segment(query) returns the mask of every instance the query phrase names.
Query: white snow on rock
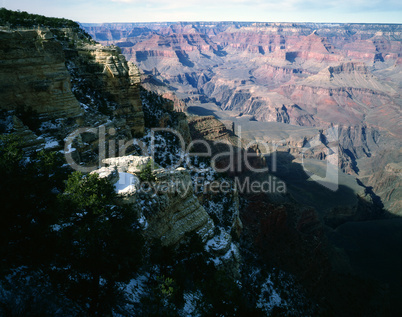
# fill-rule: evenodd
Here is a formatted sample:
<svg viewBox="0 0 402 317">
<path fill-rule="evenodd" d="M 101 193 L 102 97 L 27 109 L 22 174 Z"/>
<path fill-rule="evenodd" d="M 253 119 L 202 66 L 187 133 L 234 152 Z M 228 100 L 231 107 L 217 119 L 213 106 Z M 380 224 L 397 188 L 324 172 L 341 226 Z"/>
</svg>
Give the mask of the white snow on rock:
<svg viewBox="0 0 402 317">
<path fill-rule="evenodd" d="M 71 153 L 75 151 L 76 151 L 76 147 L 75 149 L 72 145 L 72 143 L 68 143 L 70 144 L 67 144 L 67 150 L 63 151 L 65 152 L 65 154 Z"/>
<path fill-rule="evenodd" d="M 185 293 L 184 292 L 183 297 L 185 301 L 183 309 L 181 313 L 180 312 L 180 316 L 185 317 L 198 317 L 202 315 L 197 312 L 197 307 L 200 303 L 202 299 L 202 293 L 198 290 L 195 292 L 191 292 Z"/>
<path fill-rule="evenodd" d="M 128 194 L 135 193 L 139 184 L 140 181 L 137 177 L 133 175 L 128 173 L 120 172 L 119 175 L 119 179 L 114 185 L 116 194 Z"/>
<path fill-rule="evenodd" d="M 205 245 L 205 250 L 211 254 L 209 261 L 213 262 L 216 268 L 223 264 L 232 261 L 237 261 L 240 259 L 240 255 L 238 247 L 232 240 L 231 236 L 221 227 L 221 231 L 219 235 L 215 235 L 212 239 L 208 240 Z"/>
<path fill-rule="evenodd" d="M 51 149 L 59 146 L 59 142 L 56 140 L 51 139 L 47 139 L 45 145 L 44 149 Z"/>
<path fill-rule="evenodd" d="M 130 302 L 131 303 L 140 303 L 141 299 L 144 295 L 147 295 L 149 290 L 148 291 L 146 284 L 148 283 L 149 277 L 150 279 L 149 273 L 146 273 L 142 275 L 138 275 L 135 279 L 130 280 L 130 281 L 126 286 L 124 290 L 126 294 L 127 298 Z"/>
<path fill-rule="evenodd" d="M 80 106 L 85 110 L 83 111 L 87 111 L 91 108 L 89 106 L 83 103 L 80 103 Z"/>
<path fill-rule="evenodd" d="M 141 214 L 141 218 L 140 216 L 138 220 L 140 225 L 144 230 L 148 228 L 149 225 L 146 218 L 143 214 Z"/>
<path fill-rule="evenodd" d="M 282 299 L 276 290 L 274 286 L 274 284 L 271 280 L 271 275 L 269 275 L 267 279 L 263 285 L 262 286 L 260 295 L 256 305 L 257 307 L 262 309 L 265 313 L 270 314 L 274 307 L 279 306 L 286 306 L 286 303 L 283 302 Z"/>
<path fill-rule="evenodd" d="M 229 234 L 222 230 L 220 234 L 221 235 L 216 235 L 206 243 L 205 248 L 207 252 L 212 251 L 220 251 L 225 252 L 228 248 L 229 250 L 229 246 L 231 243 L 231 239 Z"/>
<path fill-rule="evenodd" d="M 108 158 L 101 161 L 109 166 L 116 166 L 119 172 L 126 173 L 124 172 L 129 172 L 131 173 L 140 171 L 140 168 L 145 165 L 151 160 L 151 156 L 139 156 L 129 155 L 127 156 Z"/>
</svg>

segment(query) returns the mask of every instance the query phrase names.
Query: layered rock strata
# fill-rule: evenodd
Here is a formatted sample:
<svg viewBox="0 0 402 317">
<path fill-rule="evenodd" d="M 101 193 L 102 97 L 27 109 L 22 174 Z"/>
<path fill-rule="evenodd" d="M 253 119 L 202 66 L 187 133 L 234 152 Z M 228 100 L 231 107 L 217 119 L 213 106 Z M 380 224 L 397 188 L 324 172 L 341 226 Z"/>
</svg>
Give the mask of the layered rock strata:
<svg viewBox="0 0 402 317">
<path fill-rule="evenodd" d="M 74 117 L 81 115 L 83 112 L 78 102 L 71 91 L 70 78 L 70 74 L 66 68 L 64 54 L 62 45 L 54 39 L 53 35 L 48 31 L 29 30 L 11 31 L 7 31 L 1 30 L 0 35 L 0 109 L 12 110 L 21 107 L 29 108 L 30 107 L 40 115 L 47 118 Z"/>
<path fill-rule="evenodd" d="M 63 149 L 77 164 L 92 165 L 99 160 L 100 142 L 103 136 L 107 147 L 112 140 L 117 145 L 117 140 L 127 140 L 144 134 L 144 122 L 140 94 L 140 73 L 136 66 L 127 62 L 117 47 L 107 47 L 93 44 L 93 41 L 80 39 L 71 29 L 48 29 L 41 28 L 33 30 L 0 30 L 0 107 L 3 116 L 1 130 L 7 133 L 16 133 L 23 141 L 24 150 L 32 151 L 44 148 L 58 150 Z M 112 149 L 109 145 L 108 151 L 112 157 L 119 148 Z M 71 138 L 71 133 L 79 129 L 81 133 Z"/>
<path fill-rule="evenodd" d="M 188 171 L 183 168 L 178 168 L 174 170 L 159 169 L 155 170 L 155 181 L 143 182 L 142 184 L 134 174 L 139 172 L 142 166 L 150 160 L 150 157 L 132 156 L 127 156 L 118 158 L 111 158 L 103 161 L 110 166 L 93 171 L 93 173 L 98 173 L 100 177 L 105 177 L 115 184 L 116 191 L 119 195 L 124 203 L 129 203 L 138 208 L 142 223 L 147 222 L 145 234 L 148 238 L 160 240 L 163 246 L 174 245 L 184 239 L 187 233 L 198 233 L 204 242 L 211 238 L 213 234 L 214 223 L 201 205 L 194 194 L 192 181 Z M 145 201 L 150 204 L 145 206 L 140 204 Z M 131 179 L 132 183 L 127 182 Z"/>
<path fill-rule="evenodd" d="M 99 72 L 92 74 L 98 77 L 102 83 L 100 89 L 105 93 L 110 95 L 111 99 L 119 105 L 114 109 L 113 114 L 119 117 L 125 117 L 128 125 L 129 125 L 133 135 L 142 135 L 144 131 L 144 121 L 139 89 L 140 81 L 140 73 L 138 68 L 132 62 L 128 63 L 125 58 L 120 52 L 120 48 L 113 46 L 107 47 L 99 45 L 89 45 L 78 49 L 78 55 L 87 59 L 93 64 L 98 66 Z"/>
</svg>

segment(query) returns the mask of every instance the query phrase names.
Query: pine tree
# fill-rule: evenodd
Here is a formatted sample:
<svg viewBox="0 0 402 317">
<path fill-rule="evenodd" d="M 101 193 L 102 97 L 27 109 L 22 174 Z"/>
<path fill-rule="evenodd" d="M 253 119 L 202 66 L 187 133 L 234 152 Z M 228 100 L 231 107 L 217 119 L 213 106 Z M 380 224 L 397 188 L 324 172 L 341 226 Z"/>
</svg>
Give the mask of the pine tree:
<svg viewBox="0 0 402 317">
<path fill-rule="evenodd" d="M 92 315 L 110 313 L 111 308 L 116 304 L 117 292 L 116 283 L 128 280 L 141 263 L 143 241 L 137 225 L 136 212 L 131 206 L 116 204 L 116 195 L 112 184 L 105 179 L 100 179 L 97 174 L 84 175 L 79 172 L 74 172 L 68 179 L 65 191 L 60 197 L 63 211 L 63 215 L 60 224 L 60 248 L 65 251 L 60 258 L 59 266 L 69 266 L 60 277 L 64 279 L 67 293 L 69 297 L 78 301 L 84 306 L 89 306 L 88 314 Z"/>
</svg>

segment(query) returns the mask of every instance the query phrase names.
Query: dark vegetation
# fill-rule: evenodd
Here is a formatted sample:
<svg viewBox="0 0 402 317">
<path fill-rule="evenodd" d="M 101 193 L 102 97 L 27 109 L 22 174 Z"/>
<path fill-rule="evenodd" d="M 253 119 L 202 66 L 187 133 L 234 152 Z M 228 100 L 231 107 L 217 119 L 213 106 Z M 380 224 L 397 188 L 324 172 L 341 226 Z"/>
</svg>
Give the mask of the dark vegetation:
<svg viewBox="0 0 402 317">
<path fill-rule="evenodd" d="M 18 28 L 23 28 L 46 27 L 52 29 L 59 38 L 61 40 L 67 40 L 63 32 L 59 32 L 59 29 L 64 28 L 71 29 L 73 33 L 77 34 L 78 38 L 88 43 L 91 39 L 91 36 L 84 30 L 80 26 L 77 22 L 64 18 L 48 17 L 41 15 L 35 14 L 31 14 L 25 11 L 17 11 L 9 10 L 5 8 L 0 8 L 0 25 L 9 27 L 13 29 Z M 72 45 L 74 40 L 69 40 Z"/>
<path fill-rule="evenodd" d="M 153 171 L 154 167 L 154 163 L 151 159 L 149 162 L 144 165 L 140 168 L 140 172 L 138 174 L 139 179 L 142 181 L 146 181 L 150 182 L 155 181 L 155 177 Z"/>
<path fill-rule="evenodd" d="M 176 124 L 178 119 L 181 114 L 173 111 L 173 105 L 172 101 L 166 99 L 150 91 L 141 88 L 141 97 L 143 101 L 144 119 L 146 128 L 159 127 L 161 126 L 161 122 L 166 127 L 172 127 Z"/>
<path fill-rule="evenodd" d="M 182 148 L 181 140 L 173 131 L 177 130 L 178 121 L 185 118 L 184 114 L 173 111 L 173 106 L 172 102 L 150 91 L 141 88 L 141 95 L 144 117 L 145 127 L 148 131 L 153 128 L 165 128 L 165 130 L 158 131 L 154 131 L 153 135 L 155 139 L 155 146 L 154 155 L 155 163 L 164 168 L 168 168 L 176 165 L 180 159 L 179 153 Z M 170 131 L 167 129 L 173 129 Z M 151 153 L 145 154 L 150 155 Z"/>
<path fill-rule="evenodd" d="M 99 64 L 95 62 L 93 57 L 89 56 L 84 57 L 74 54 L 66 56 L 67 61 L 66 64 L 69 70 L 71 77 L 72 91 L 79 102 L 88 106 L 88 110 L 94 112 L 98 112 L 111 117 L 113 116 L 113 111 L 118 107 L 117 103 L 113 101 L 114 98 L 108 93 L 98 89 L 104 85 L 103 81 L 97 76 L 82 76 L 82 74 L 98 74 L 103 71 L 103 67 Z"/>
<path fill-rule="evenodd" d="M 164 247 L 157 243 L 152 246 L 153 252 L 150 258 L 150 262 L 159 268 L 158 275 L 156 278 L 150 280 L 147 286 L 151 290 L 150 295 L 146 297 L 142 300 L 143 312 L 146 316 L 178 316 L 177 312 L 174 311 L 174 307 L 181 307 L 184 303 L 183 298 L 184 292 L 199 292 L 204 295 L 196 304 L 198 312 L 203 316 L 263 316 L 262 312 L 255 307 L 255 301 L 250 301 L 247 296 L 248 290 L 240 288 L 231 274 L 227 271 L 223 269 L 217 269 L 211 261 L 206 261 L 210 255 L 206 251 L 203 243 L 198 235 L 194 234 L 188 234 L 186 243 L 181 244 L 178 248 L 170 247 Z M 170 289 L 169 293 L 161 291 L 161 284 L 164 285 L 167 281 L 170 285 Z"/>
<path fill-rule="evenodd" d="M 40 26 L 54 28 L 71 28 L 75 31 L 81 30 L 79 24 L 76 22 L 63 18 L 48 17 L 41 15 L 35 14 L 31 14 L 25 11 L 15 11 L 9 10 L 5 8 L 0 8 L 0 25 L 6 25 L 12 28 L 19 27 L 35 27 Z"/>
<path fill-rule="evenodd" d="M 19 140 L 11 136 L 3 135 L 0 140 L 0 203 L 2 207 L 0 215 L 0 270 L 2 293 L 0 307 L 0 315 L 16 316 L 20 314 L 25 316 L 65 314 L 102 315 L 109 313 L 118 300 L 118 291 L 116 283 L 129 280 L 142 262 L 142 237 L 136 224 L 136 212 L 130 207 L 117 204 L 113 186 L 104 179 L 99 179 L 97 175 L 83 175 L 78 172 L 73 173 L 64 167 L 60 153 L 42 151 L 26 160 L 20 148 Z M 33 308 L 31 298 L 38 292 L 44 291 L 43 298 L 39 295 Z M 61 305 L 61 298 L 67 302 Z M 74 314 L 70 311 L 72 306 Z"/>
</svg>

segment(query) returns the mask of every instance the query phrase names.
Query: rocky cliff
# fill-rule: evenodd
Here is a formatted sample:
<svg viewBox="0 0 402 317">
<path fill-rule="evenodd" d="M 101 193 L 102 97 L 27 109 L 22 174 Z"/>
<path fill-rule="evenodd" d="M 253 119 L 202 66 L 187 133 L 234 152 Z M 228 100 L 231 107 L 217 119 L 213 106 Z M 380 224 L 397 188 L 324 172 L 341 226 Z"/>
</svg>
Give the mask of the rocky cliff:
<svg viewBox="0 0 402 317">
<path fill-rule="evenodd" d="M 377 191 L 388 208 L 398 208 L 399 191 L 392 190 L 392 184 L 399 184 L 400 168 L 394 161 L 401 155 L 396 151 L 384 165 L 384 173 L 373 174 L 372 178 L 360 171 L 360 162 L 376 156 L 383 140 L 391 140 L 397 123 L 386 125 L 374 119 L 383 110 L 387 110 L 385 99 L 394 100 L 395 82 L 384 83 L 390 74 L 398 76 L 398 71 L 341 60 L 339 30 L 348 29 L 343 36 L 350 42 L 371 38 L 373 30 L 366 26 L 346 26 L 320 25 L 321 32 L 313 32 L 317 25 L 299 24 L 202 23 L 169 25 L 162 23 L 148 26 L 132 24 L 129 32 L 117 24 L 110 26 L 117 29 L 90 27 L 102 40 L 119 42 L 144 67 L 149 86 L 163 92 L 171 101 L 139 88 L 139 71 L 123 57 L 119 48 L 102 46 L 81 38 L 69 30 L 57 29 L 45 32 L 43 45 L 36 30 L 37 37 L 28 42 L 46 55 L 51 42 L 60 58 L 60 67 L 69 86 L 65 93 L 74 103 L 47 113 L 40 107 L 46 91 L 31 91 L 24 106 L 33 109 L 17 110 L 19 105 L 2 106 L 0 125 L 1 132 L 18 134 L 23 140 L 27 151 L 34 152 L 42 148 L 57 150 L 74 159 L 78 169 L 91 164 L 90 170 L 114 185 L 99 182 L 119 196 L 88 214 L 86 210 L 86 199 L 92 204 L 103 197 L 103 193 L 82 196 L 80 184 L 91 178 L 98 185 L 96 178 L 74 174 L 79 203 L 84 206 L 80 213 L 66 205 L 72 216 L 57 224 L 45 222 L 44 231 L 55 236 L 79 229 L 77 239 L 64 239 L 84 260 L 76 266 L 85 270 L 65 276 L 72 283 L 82 278 L 89 290 L 108 290 L 109 282 L 97 273 L 99 253 L 106 264 L 110 256 L 116 270 L 106 266 L 106 276 L 111 278 L 110 285 L 115 285 L 114 276 L 123 273 L 120 286 L 125 296 L 121 307 L 114 302 L 107 313 L 134 315 L 181 313 L 193 304 L 206 315 L 225 313 L 234 315 L 240 312 L 312 315 L 345 312 L 345 307 L 337 302 L 354 304 L 345 314 L 372 310 L 366 299 L 381 292 L 353 293 L 367 287 L 358 280 L 355 287 L 350 275 L 343 279 L 332 270 L 328 252 L 342 255 L 340 250 L 332 251 L 323 233 L 348 221 L 370 220 L 382 216 L 381 202 L 373 191 Z M 289 191 L 285 194 L 259 194 L 254 191 L 240 193 L 232 177 L 266 181 L 269 174 L 252 175 L 234 156 L 245 153 L 241 132 L 242 124 L 249 127 L 247 139 L 277 141 L 279 176 L 288 177 Z M 373 187 L 358 185 L 354 177 L 341 174 L 340 189 L 334 193 L 311 181 L 301 167 L 300 158 L 320 160 L 318 166 L 323 167 L 323 160 L 332 161 L 338 151 L 342 155 L 340 168 L 367 177 L 362 180 Z M 109 252 L 109 246 L 124 253 L 138 241 L 125 240 L 125 234 L 112 225 L 120 217 L 116 210 L 120 208 L 129 215 L 130 208 L 137 214 L 121 227 L 141 231 L 147 239 L 146 262 L 137 273 L 130 266 L 121 273 L 122 257 Z M 193 140 L 205 141 L 211 149 L 220 159 L 192 156 L 184 152 L 176 137 L 162 130 L 154 139 L 152 127 L 171 128 L 181 132 L 186 146 Z M 18 97 L 17 90 L 43 79 L 52 84 L 51 75 L 38 71 L 46 61 L 40 56 L 41 63 L 29 69 L 30 77 L 3 99 L 7 102 Z M 399 46 L 391 43 L 399 35 L 397 27 L 381 41 L 371 40 L 378 51 L 392 53 L 380 63 L 393 63 Z M 247 150 L 253 154 L 252 167 L 265 167 L 267 163 L 257 142 Z M 205 116 L 191 116 L 187 121 L 185 113 L 173 113 L 172 108 L 187 110 L 182 98 L 190 102 L 189 112 L 198 105 Z M 332 122 L 328 118 L 332 106 L 339 126 L 337 140 L 333 140 Z M 50 273 L 68 272 L 70 268 L 57 260 L 49 268 Z M 17 39 L 20 31 L 6 31 L 5 42 L 0 41 L 3 55 L 9 49 L 7 36 L 12 33 Z M 95 265 L 86 270 L 85 256 L 93 251 Z M 84 292 L 83 297 L 90 302 L 82 311 L 94 308 L 91 292 Z M 217 173 L 209 166 L 228 167 L 228 173 Z M 391 115 L 384 116 L 384 121 L 398 114 L 396 101 Z M 27 41 L 16 41 L 15 47 L 24 50 Z M 173 167 L 176 158 L 183 155 L 187 159 Z M 9 60 L 0 71 L 11 73 Z M 37 226 L 36 218 L 27 218 L 31 227 Z M 111 237 L 123 237 L 123 243 L 110 238 L 110 231 L 115 231 Z M 59 196 L 60 190 L 50 187 L 52 195 Z M 347 280 L 347 299 L 342 299 L 343 291 Z M 315 208 L 303 206 L 300 202 L 313 203 Z M 155 170 L 147 168 L 155 162 L 159 165 Z M 73 192 L 65 191 L 64 197 L 73 197 Z M 224 185 L 226 190 L 216 190 L 216 185 Z M 267 133 L 266 122 L 274 128 Z M 151 245 L 156 239 L 163 247 Z M 355 304 L 355 299 L 363 297 L 362 303 Z M 374 77 L 371 66 L 380 73 Z M 73 302 L 77 288 L 72 287 Z M 328 100 L 327 111 L 321 105 Z M 315 103 L 311 94 L 321 99 Z M 98 233 L 104 235 L 105 240 L 99 240 Z M 371 94 L 377 96 L 370 105 Z M 379 165 L 385 161 L 377 155 Z M 84 223 L 88 217 L 96 222 Z M 225 119 L 224 123 L 215 118 L 220 116 Z M 132 139 L 144 132 L 143 138 Z M 93 295 L 100 302 L 104 297 Z M 79 128 L 79 134 L 69 134 Z M 234 152 L 222 153 L 234 147 Z"/>
<path fill-rule="evenodd" d="M 375 163 L 371 165 L 368 173 L 361 176 L 364 177 L 367 183 L 372 189 L 381 199 L 386 209 L 397 215 L 401 215 L 402 205 L 402 173 L 400 157 L 401 157 L 401 151 L 400 147 L 391 147 L 378 153 L 373 159 Z"/>
<path fill-rule="evenodd" d="M 271 129 L 253 121 L 278 122 L 293 125 L 315 127 L 319 130 L 339 125 L 339 158 L 338 165 L 343 171 L 356 175 L 366 175 L 369 164 L 374 164 L 370 158 L 388 146 L 400 143 L 401 128 L 401 70 L 402 38 L 401 25 L 301 23 L 250 23 L 226 22 L 222 23 L 163 23 L 143 25 L 139 24 L 92 25 L 86 29 L 96 37 L 109 30 L 119 29 L 119 38 L 107 37 L 122 48 L 122 52 L 129 59 L 135 62 L 154 80 L 172 89 L 178 97 L 186 101 L 189 113 L 211 115 L 246 128 L 250 134 L 266 134 L 259 139 L 266 141 Z M 309 156 L 322 160 L 326 159 L 324 143 L 321 152 L 318 148 Z M 307 134 L 297 136 L 301 142 L 310 140 L 311 134 L 306 130 Z M 288 151 L 301 152 L 290 145 L 294 140 L 281 140 L 289 146 Z M 371 162 L 363 165 L 359 160 L 366 159 Z M 125 37 L 121 37 L 123 29 L 127 30 Z M 293 128 L 282 126 L 292 132 Z M 367 179 L 362 177 L 364 183 Z"/>
<path fill-rule="evenodd" d="M 88 75 L 96 78 L 92 78 L 93 83 L 99 80 L 101 84 L 98 88 L 102 94 L 109 95 L 111 100 L 118 105 L 113 110 L 113 116 L 125 117 L 133 135 L 142 135 L 144 131 L 143 129 L 144 123 L 140 97 L 139 94 L 140 74 L 138 69 L 132 62 L 128 63 L 117 47 L 106 47 L 99 45 L 87 45 L 78 49 L 78 55 L 77 59 L 70 59 L 74 61 L 82 59 L 89 60 L 89 63 L 99 68 L 99 72 Z M 78 63 L 80 69 L 83 66 Z"/>
<path fill-rule="evenodd" d="M 0 57 L 1 61 L 0 70 L 0 89 L 1 109 L 12 110 L 21 107 L 30 107 L 40 115 L 47 118 L 74 117 L 81 115 L 83 111 L 71 90 L 70 75 L 66 68 L 63 47 L 60 42 L 56 41 L 53 35 L 50 31 L 27 30 L 15 31 L 10 31 L 0 30 Z"/>
<path fill-rule="evenodd" d="M 204 242 L 213 236 L 214 223 L 205 210 L 200 204 L 193 191 L 193 184 L 189 172 L 182 168 L 174 170 L 157 169 L 155 172 L 155 181 L 141 184 L 140 179 L 135 175 L 139 173 L 142 167 L 150 161 L 150 157 L 129 156 L 124 157 L 112 158 L 103 161 L 109 166 L 92 172 L 99 174 L 100 177 L 105 177 L 115 184 L 116 191 L 121 198 L 123 203 L 137 207 L 140 211 L 138 216 L 145 230 L 145 234 L 150 240 L 154 239 L 158 240 L 165 246 L 175 245 L 181 241 L 190 233 L 197 233 Z"/>
<path fill-rule="evenodd" d="M 128 138 L 142 135 L 144 131 L 144 118 L 139 91 L 140 77 L 138 68 L 131 63 L 127 63 L 117 47 L 105 47 L 84 38 L 71 29 L 62 28 L 56 29 L 39 28 L 34 30 L 0 30 L 0 53 L 2 61 L 0 68 L 2 132 L 15 132 L 25 139 L 30 136 L 30 145 L 25 147 L 26 150 L 45 148 L 62 149 L 69 134 L 78 129 L 91 128 L 100 133 L 99 126 L 107 130 L 106 140 Z M 83 140 L 80 135 L 68 146 L 70 154 L 77 163 L 92 164 L 98 160 L 99 152 L 99 136 L 87 134 Z"/>
</svg>

